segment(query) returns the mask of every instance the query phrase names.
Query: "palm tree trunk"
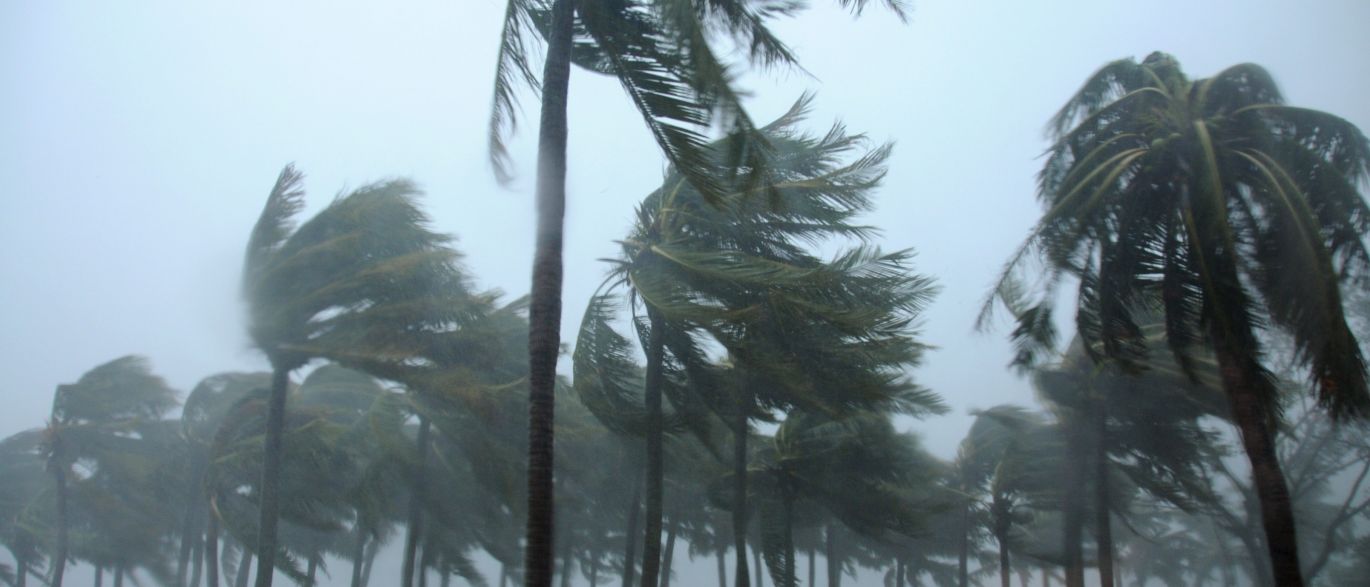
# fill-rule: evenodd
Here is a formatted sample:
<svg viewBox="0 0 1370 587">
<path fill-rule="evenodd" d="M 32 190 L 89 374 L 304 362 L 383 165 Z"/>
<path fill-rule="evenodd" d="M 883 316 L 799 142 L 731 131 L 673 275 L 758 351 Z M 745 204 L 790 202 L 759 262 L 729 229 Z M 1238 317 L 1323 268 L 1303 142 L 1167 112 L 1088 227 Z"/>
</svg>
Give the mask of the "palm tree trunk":
<svg viewBox="0 0 1370 587">
<path fill-rule="evenodd" d="M 961 532 L 958 559 L 958 583 L 959 587 L 968 587 L 968 560 L 970 537 L 970 503 L 968 502 L 962 507 L 961 518 L 962 530 Z M 963 495 L 967 489 L 963 487 Z"/>
<path fill-rule="evenodd" d="M 434 562 L 433 557 L 434 550 L 425 543 L 420 556 L 420 563 L 417 569 L 417 582 L 420 587 L 427 587 L 428 583 L 429 570 L 432 568 Z"/>
<path fill-rule="evenodd" d="M 833 525 L 829 524 L 826 529 L 825 534 L 825 555 L 827 568 L 828 582 L 828 587 L 840 587 L 842 571 L 842 564 L 839 553 L 837 542 L 835 538 Z"/>
<path fill-rule="evenodd" d="M 402 564 L 402 587 L 412 587 L 414 583 L 416 557 L 418 544 L 422 528 L 422 509 L 425 496 L 426 464 L 429 452 L 431 423 L 427 419 L 419 415 L 420 422 L 417 437 L 418 462 L 412 476 L 411 498 L 409 503 L 407 532 Z"/>
<path fill-rule="evenodd" d="M 365 564 L 365 548 L 367 540 L 367 533 L 359 526 L 354 528 L 357 535 L 354 545 L 353 556 L 352 577 L 350 587 L 361 587 L 362 583 L 362 570 Z"/>
<path fill-rule="evenodd" d="M 197 533 L 194 539 L 192 553 L 192 571 L 190 585 L 192 587 L 199 587 L 203 572 L 204 554 L 204 544 L 203 537 Z"/>
<path fill-rule="evenodd" d="M 553 488 L 553 444 L 554 388 L 560 341 L 563 230 L 566 184 L 567 104 L 574 13 L 573 0 L 554 0 L 543 77 L 536 195 L 537 227 L 532 277 L 529 322 L 529 376 L 530 394 L 529 417 L 528 504 L 525 557 L 525 587 L 550 587 L 552 578 L 554 501 Z"/>
<path fill-rule="evenodd" d="M 318 565 L 318 557 L 310 555 L 308 562 L 306 574 L 307 578 L 307 586 L 312 587 L 316 585 L 316 577 Z"/>
<path fill-rule="evenodd" d="M 628 514 L 628 526 L 625 538 L 625 545 L 623 579 L 623 587 L 634 587 L 636 575 L 636 539 L 639 510 L 641 506 L 641 485 L 635 483 L 633 496 Z"/>
<path fill-rule="evenodd" d="M 590 587 L 597 587 L 598 583 L 599 559 L 600 552 L 595 551 L 591 557 L 590 566 L 589 581 Z"/>
<path fill-rule="evenodd" d="M 244 548 L 241 560 L 238 567 L 235 579 L 235 587 L 247 587 L 248 582 L 252 567 L 253 553 Z"/>
<path fill-rule="evenodd" d="M 795 553 L 793 537 L 793 501 L 791 496 L 786 492 L 784 504 L 785 510 L 784 530 L 785 576 L 788 586 L 796 585 L 797 575 L 795 563 Z"/>
<path fill-rule="evenodd" d="M 102 587 L 103 585 L 104 571 L 103 566 L 97 564 L 95 570 L 95 574 L 94 587 Z"/>
<path fill-rule="evenodd" d="M 119 563 L 115 568 L 114 574 L 113 587 L 123 587 L 123 582 L 125 573 L 123 565 Z"/>
<path fill-rule="evenodd" d="M 663 554 L 663 558 L 660 583 L 661 587 L 669 587 L 673 560 L 673 556 L 678 525 L 673 519 L 667 533 L 667 537 Z"/>
<path fill-rule="evenodd" d="M 177 564 L 177 571 L 176 586 L 181 587 L 186 587 L 190 560 L 193 548 L 193 543 L 191 537 L 193 533 L 193 523 L 197 500 L 191 497 L 188 502 L 183 515 Z M 188 495 L 194 496 L 194 491 L 190 488 Z M 194 487 L 193 480 L 187 483 Z"/>
<path fill-rule="evenodd" d="M 56 539 L 57 543 L 52 562 L 52 578 L 50 582 L 51 587 L 62 587 L 64 574 L 67 558 L 69 538 L 68 501 L 66 471 L 65 466 L 54 467 L 54 474 L 56 483 L 57 533 Z"/>
<path fill-rule="evenodd" d="M 735 587 L 750 587 L 746 557 L 747 507 L 747 470 L 748 464 L 747 441 L 749 414 L 752 402 L 750 394 L 740 390 L 733 425 L 734 447 L 734 481 L 732 505 L 732 526 L 736 556 L 735 567 Z"/>
<path fill-rule="evenodd" d="M 1101 587 L 1114 587 L 1114 550 L 1111 530 L 1109 486 L 1108 479 L 1108 457 L 1107 416 L 1106 407 L 1101 404 L 1095 406 L 1094 423 L 1096 428 L 1095 433 L 1094 459 L 1095 469 L 1096 537 L 1099 576 Z"/>
<path fill-rule="evenodd" d="M 644 532 L 643 565 L 641 587 L 657 587 L 660 569 L 662 524 L 663 476 L 663 427 L 661 387 L 662 383 L 662 366 L 664 351 L 663 321 L 658 311 L 648 307 L 650 326 L 647 354 L 647 367 L 644 391 L 644 401 L 647 414 L 646 454 L 646 516 Z"/>
<path fill-rule="evenodd" d="M 561 566 L 560 587 L 570 587 L 574 561 L 571 552 L 569 539 L 567 539 L 565 544 L 562 549 Z"/>
<path fill-rule="evenodd" d="M 759 545 L 753 545 L 752 548 L 753 561 L 755 568 L 755 587 L 764 587 L 764 577 L 761 559 L 761 555 Z"/>
<path fill-rule="evenodd" d="M 1011 580 L 1010 557 L 1006 537 L 1006 533 L 996 533 L 996 538 L 998 543 L 1000 571 L 1001 587 L 1011 587 Z"/>
<path fill-rule="evenodd" d="M 374 567 L 374 563 L 380 548 L 380 540 L 370 540 L 367 547 L 366 560 L 363 572 L 362 581 L 362 587 L 368 587 L 370 579 Z"/>
<path fill-rule="evenodd" d="M 211 506 L 208 512 L 205 549 L 206 555 L 207 579 L 207 587 L 219 587 L 219 528 L 218 520 Z"/>
<path fill-rule="evenodd" d="M 500 576 L 499 587 L 506 587 L 509 573 L 506 565 L 501 564 L 501 569 Z"/>
<path fill-rule="evenodd" d="M 1079 464 L 1084 463 L 1084 442 L 1078 422 L 1078 416 L 1068 415 L 1065 422 L 1068 459 L 1063 464 L 1065 469 L 1063 473 L 1065 489 L 1063 547 L 1065 554 L 1065 587 L 1084 587 L 1083 527 L 1084 519 L 1083 503 L 1085 478 Z"/>
<path fill-rule="evenodd" d="M 256 550 L 258 561 L 255 587 L 271 587 L 274 573 L 274 564 L 277 548 L 277 529 L 279 510 L 280 474 L 283 449 L 283 438 L 284 418 L 289 372 L 282 368 L 273 368 L 272 386 L 268 405 L 265 441 L 265 452 L 262 471 L 259 530 Z"/>
<path fill-rule="evenodd" d="M 716 552 L 717 571 L 718 573 L 719 587 L 728 587 L 726 579 L 726 564 L 725 560 L 726 548 L 719 548 Z"/>
<path fill-rule="evenodd" d="M 902 559 L 896 559 L 895 587 L 905 587 L 906 583 L 905 578 L 905 567 Z"/>
<path fill-rule="evenodd" d="M 1295 523 L 1287 484 L 1276 453 L 1274 437 L 1254 381 L 1261 369 L 1259 364 L 1240 349 L 1233 337 L 1223 328 L 1214 325 L 1211 330 L 1221 377 L 1242 442 L 1252 467 L 1252 477 L 1258 498 L 1274 583 L 1282 587 L 1302 587 L 1303 583 L 1298 555 Z"/>
<path fill-rule="evenodd" d="M 26 558 L 16 557 L 16 587 L 27 587 L 27 576 L 29 572 L 28 563 Z"/>
</svg>

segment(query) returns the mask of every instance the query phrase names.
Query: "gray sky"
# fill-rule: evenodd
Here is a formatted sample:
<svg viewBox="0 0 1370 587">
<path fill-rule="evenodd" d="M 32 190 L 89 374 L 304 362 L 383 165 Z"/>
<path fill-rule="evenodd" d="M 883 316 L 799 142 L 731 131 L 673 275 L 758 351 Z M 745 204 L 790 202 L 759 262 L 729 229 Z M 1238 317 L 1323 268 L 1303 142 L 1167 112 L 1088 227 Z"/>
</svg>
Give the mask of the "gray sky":
<svg viewBox="0 0 1370 587">
<path fill-rule="evenodd" d="M 441 231 L 453 233 L 479 283 L 521 295 L 529 286 L 536 101 L 529 95 L 514 155 L 523 174 L 511 190 L 497 187 L 485 159 L 485 128 L 502 2 L 497 0 L 393 1 L 84 2 L 9 0 L 0 8 L 0 277 L 0 360 L 5 376 L 0 436 L 43 424 L 55 384 L 73 381 L 96 364 L 130 353 L 145 354 L 173 385 L 184 390 L 215 371 L 265 368 L 244 337 L 236 285 L 245 238 L 280 167 L 294 160 L 307 175 L 311 213 L 344 188 L 391 176 L 410 176 L 429 192 L 424 203 Z M 759 121 L 778 115 L 805 89 L 816 90 L 815 132 L 841 117 L 852 130 L 897 143 L 872 222 L 885 230 L 884 247 L 917 249 L 918 271 L 935 276 L 943 291 L 925 317 L 924 338 L 936 347 L 916 377 L 946 398 L 954 414 L 908 425 L 924 432 L 931 450 L 948 457 L 967 426 L 969 408 L 1033 401 L 1027 383 L 1007 372 L 1006 327 L 984 336 L 971 331 L 975 315 L 997 270 L 1041 213 L 1033 194 L 1044 123 L 1088 75 L 1108 60 L 1163 50 L 1175 55 L 1191 77 L 1206 77 L 1233 63 L 1256 62 L 1270 69 L 1291 103 L 1332 112 L 1370 130 L 1369 1 L 1290 1 L 1012 2 L 919 0 L 907 26 L 878 8 L 856 21 L 820 0 L 816 8 L 778 27 L 808 71 L 746 78 Z M 616 239 L 627 229 L 634 204 L 661 179 L 662 159 L 616 82 L 577 71 L 572 77 L 564 335 L 570 337 Z"/>
</svg>

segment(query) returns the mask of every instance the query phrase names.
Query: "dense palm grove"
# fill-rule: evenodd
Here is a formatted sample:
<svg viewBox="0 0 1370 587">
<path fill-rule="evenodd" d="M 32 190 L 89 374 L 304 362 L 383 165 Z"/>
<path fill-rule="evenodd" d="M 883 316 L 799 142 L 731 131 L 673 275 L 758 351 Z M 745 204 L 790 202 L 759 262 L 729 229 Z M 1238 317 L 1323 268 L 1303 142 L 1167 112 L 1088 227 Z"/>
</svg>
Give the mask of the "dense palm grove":
<svg viewBox="0 0 1370 587">
<path fill-rule="evenodd" d="M 1248 63 L 1192 80 L 1164 53 L 1107 63 L 1053 118 L 1038 190 L 1044 213 L 990 292 L 979 326 L 987 330 L 1006 312 L 1020 369 L 1036 395 L 977 411 L 953 459 L 940 459 L 921 446 L 917 422 L 946 412 L 942 398 L 910 377 L 927 350 L 916 329 L 937 292 L 936 277 L 914 271 L 911 250 L 886 251 L 865 216 L 876 209 L 890 149 L 836 123 L 820 133 L 810 125 L 808 94 L 768 125 L 748 117 L 720 42 L 744 47 L 748 66 L 794 67 L 794 57 L 765 24 L 797 7 L 744 2 L 510 1 L 499 60 L 490 148 L 500 175 L 513 172 L 505 149 L 520 81 L 538 87 L 542 101 L 538 174 L 538 257 L 528 298 L 482 289 L 448 236 L 430 226 L 413 183 L 394 179 L 352 189 L 305 219 L 304 174 L 289 165 L 278 176 L 248 237 L 241 280 L 249 336 L 271 371 L 211 373 L 187 393 L 171 388 L 141 356 L 116 357 L 55 388 L 48 422 L 0 441 L 0 541 L 10 553 L 0 583 L 62 585 L 73 564 L 94 568 L 95 583 L 269 587 L 276 580 L 387 585 L 669 585 L 713 567 L 720 587 L 864 584 L 1023 585 L 1355 585 L 1370 577 L 1370 405 L 1363 343 L 1370 339 L 1370 207 L 1362 194 L 1370 175 L 1370 143 L 1355 126 L 1331 114 L 1288 106 L 1264 69 Z M 571 65 L 621 81 L 670 165 L 659 186 L 641 199 L 593 297 L 570 344 L 558 333 L 566 162 L 566 81 Z M 382 550 L 401 553 L 398 577 L 372 572 Z M 1053 310 L 1069 298 L 1075 333 L 1066 337 Z M 544 75 L 532 72 L 532 47 L 546 48 Z"/>
</svg>

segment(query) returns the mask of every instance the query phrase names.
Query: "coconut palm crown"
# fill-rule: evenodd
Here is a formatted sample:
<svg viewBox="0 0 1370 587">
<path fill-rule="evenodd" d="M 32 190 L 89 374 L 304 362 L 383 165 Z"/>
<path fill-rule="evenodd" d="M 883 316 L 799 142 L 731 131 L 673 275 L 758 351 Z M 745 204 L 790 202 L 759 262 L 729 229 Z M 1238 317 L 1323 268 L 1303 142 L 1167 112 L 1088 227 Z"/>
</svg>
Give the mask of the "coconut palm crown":
<svg viewBox="0 0 1370 587">
<path fill-rule="evenodd" d="M 1140 63 L 1125 58 L 1097 71 L 1051 121 L 1048 132 L 1055 139 L 1039 177 L 1039 198 L 1047 209 L 1022 249 L 1011 259 L 982 316 L 982 326 L 995 301 L 1003 301 L 1017 317 L 1015 364 L 1032 365 L 1056 344 L 1051 307 L 1064 276 L 1079 280 L 1077 327 L 1087 350 L 1124 362 L 1146 354 L 1139 318 L 1161 306 L 1169 348 L 1186 371 L 1193 371 L 1193 353 L 1211 348 L 1261 490 L 1267 534 L 1280 584 L 1300 585 L 1292 516 L 1271 436 L 1279 415 L 1276 384 L 1264 361 L 1263 333 L 1274 331 L 1290 334 L 1297 360 L 1306 366 L 1321 405 L 1337 418 L 1364 417 L 1370 408 L 1365 360 L 1344 315 L 1341 286 L 1365 283 L 1370 262 L 1364 239 L 1370 232 L 1370 210 L 1361 191 L 1370 175 L 1370 143 L 1356 126 L 1332 114 L 1286 105 L 1269 73 L 1255 64 L 1237 64 L 1208 79 L 1189 80 L 1173 57 L 1157 51 Z M 1039 283 L 1024 282 L 1037 260 L 1047 266 Z"/>
</svg>

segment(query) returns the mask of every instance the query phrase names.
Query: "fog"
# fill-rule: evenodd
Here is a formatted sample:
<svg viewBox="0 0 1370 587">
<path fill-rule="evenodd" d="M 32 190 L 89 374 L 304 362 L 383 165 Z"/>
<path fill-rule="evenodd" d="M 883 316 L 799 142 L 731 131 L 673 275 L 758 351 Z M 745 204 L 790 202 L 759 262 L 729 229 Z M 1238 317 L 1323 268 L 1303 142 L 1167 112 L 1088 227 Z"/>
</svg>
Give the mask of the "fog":
<svg viewBox="0 0 1370 587">
<path fill-rule="evenodd" d="M 19 1 L 0 4 L 0 249 L 4 280 L 0 349 L 5 375 L 0 437 L 52 423 L 54 390 L 113 358 L 141 354 L 181 399 L 208 375 L 272 369 L 249 335 L 243 281 L 244 248 L 279 172 L 291 162 L 304 174 L 303 222 L 354 189 L 387 179 L 408 178 L 424 193 L 417 201 L 434 231 L 450 235 L 476 290 L 499 289 L 501 305 L 530 292 L 539 101 L 533 92 L 522 91 L 520 123 L 509 147 L 517 175 L 507 187 L 497 183 L 488 158 L 490 103 L 505 4 L 494 0 L 369 2 L 102 3 Z M 871 241 L 886 251 L 912 249 L 911 271 L 934 281 L 937 294 L 916 317 L 914 339 L 930 347 L 907 375 L 941 397 L 946 413 L 892 416 L 894 431 L 914 434 L 929 455 L 954 461 L 979 411 L 1008 404 L 1046 413 L 1029 376 L 1012 368 L 1014 320 L 1003 310 L 984 330 L 975 323 L 1002 270 L 1044 213 L 1037 182 L 1051 145 L 1045 125 L 1091 74 L 1110 61 L 1168 52 L 1195 81 L 1248 61 L 1268 70 L 1289 104 L 1334 114 L 1370 130 L 1369 4 L 1361 1 L 1067 2 L 1035 3 L 917 0 L 905 24 L 876 2 L 856 18 L 837 2 L 820 2 L 771 26 L 792 48 L 802 68 L 748 68 L 744 51 L 731 50 L 750 115 L 761 124 L 780 116 L 806 91 L 815 96 L 801 131 L 820 136 L 835 122 L 893 148 L 872 207 L 855 221 L 879 229 Z M 637 219 L 635 209 L 666 177 L 669 164 L 618 80 L 573 67 L 569 85 L 566 211 L 559 373 L 571 381 L 574 344 L 587 306 Z M 1318 481 L 1333 506 L 1366 500 L 1353 447 L 1341 472 Z M 711 553 L 692 560 L 684 537 L 676 547 L 673 585 L 711 585 L 718 581 Z M 376 561 L 372 584 L 400 585 L 402 519 Z M 1249 467 L 1230 425 L 1211 418 L 1203 425 L 1222 433 L 1234 475 L 1249 484 Z M 1073 282 L 1057 303 L 1058 352 L 1065 353 L 1075 331 Z M 1365 550 L 1367 525 L 1363 508 L 1338 530 L 1344 548 Z M 997 543 L 986 534 L 987 558 L 972 560 L 973 582 L 997 583 Z M 350 585 L 351 562 L 330 553 L 320 585 Z M 857 565 L 846 585 L 886 585 L 886 569 Z M 477 548 L 470 556 L 489 585 L 502 584 L 498 563 Z M 1313 584 L 1333 585 L 1335 566 L 1351 564 L 1351 550 L 1337 550 Z M 94 567 L 77 556 L 65 578 L 80 585 L 91 580 Z M 640 362 L 645 355 L 621 314 L 615 324 Z M 1239 489 L 1222 486 L 1227 506 L 1238 512 Z M 807 545 L 798 556 L 798 580 L 807 583 Z M 1184 524 L 1171 519 L 1152 528 L 1161 534 Z M 845 245 L 828 241 L 819 256 L 830 257 Z M 1322 413 L 1295 401 L 1289 414 Z M 608 565 L 599 581 L 621 582 Z M 828 579 L 820 546 L 818 582 Z M 323 360 L 295 373 L 297 383 Z M 1259 581 L 1241 570 L 1233 581 Z M 732 457 L 724 442 L 720 464 Z"/>
</svg>

